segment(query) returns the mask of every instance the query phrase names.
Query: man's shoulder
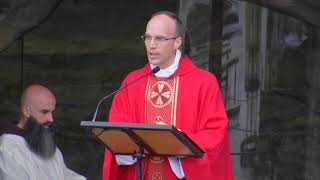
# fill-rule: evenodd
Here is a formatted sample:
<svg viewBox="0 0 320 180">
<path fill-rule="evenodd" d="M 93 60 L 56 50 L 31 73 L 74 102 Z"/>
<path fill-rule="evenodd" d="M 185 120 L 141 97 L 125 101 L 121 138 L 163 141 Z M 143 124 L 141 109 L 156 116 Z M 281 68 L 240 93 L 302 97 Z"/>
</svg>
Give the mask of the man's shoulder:
<svg viewBox="0 0 320 180">
<path fill-rule="evenodd" d="M 148 65 L 145 66 L 141 68 L 137 69 L 136 69 L 132 71 L 127 75 L 126 79 L 129 80 L 135 79 L 145 75 L 151 72 L 151 70 L 148 66 Z"/>
<path fill-rule="evenodd" d="M 11 156 L 14 159 L 24 159 L 37 157 L 29 148 L 26 141 L 25 142 L 24 138 L 18 135 L 12 134 L 4 134 L 0 136 L 0 152 L 7 155 L 7 156 Z M 62 162 L 63 161 L 63 157 L 61 152 L 59 148 L 57 147 L 55 155 L 55 159 L 58 160 Z"/>
<path fill-rule="evenodd" d="M 205 79 L 203 80 L 214 79 L 212 80 L 216 79 L 216 76 L 212 73 L 205 69 L 204 69 L 193 62 L 192 58 L 191 58 L 187 55 L 183 55 L 181 59 L 181 66 L 179 69 L 179 75 L 188 75 L 194 77 L 195 77 L 198 79 Z"/>
<path fill-rule="evenodd" d="M 25 150 L 27 147 L 26 143 L 23 137 L 17 135 L 11 134 L 4 134 L 0 136 L 0 152 L 9 156 L 17 158 L 24 154 Z"/>
<path fill-rule="evenodd" d="M 7 133 L 0 135 L 0 146 L 3 147 L 15 147 L 20 144 L 22 145 L 23 144 L 24 146 L 25 142 L 25 141 L 23 137 L 15 134 L 5 134 Z"/>
<path fill-rule="evenodd" d="M 3 134 L 13 134 L 21 136 L 23 136 L 23 130 L 21 129 L 16 125 L 12 123 L 10 123 L 6 121 L 2 122 L 0 124 L 0 137 Z"/>
</svg>

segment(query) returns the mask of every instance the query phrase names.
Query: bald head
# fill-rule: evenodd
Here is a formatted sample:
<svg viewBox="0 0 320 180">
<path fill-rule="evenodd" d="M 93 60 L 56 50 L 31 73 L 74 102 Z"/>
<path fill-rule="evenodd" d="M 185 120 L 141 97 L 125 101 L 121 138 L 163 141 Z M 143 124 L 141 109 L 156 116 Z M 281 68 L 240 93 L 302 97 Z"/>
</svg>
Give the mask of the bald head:
<svg viewBox="0 0 320 180">
<path fill-rule="evenodd" d="M 183 24 L 179 17 L 174 13 L 169 11 L 159 11 L 155 13 L 151 16 L 150 20 L 157 16 L 166 16 L 171 19 L 174 23 L 174 27 L 176 35 L 176 36 L 180 36 L 183 37 L 185 33 L 185 29 Z"/>
<path fill-rule="evenodd" d="M 21 105 L 29 105 L 33 103 L 36 103 L 42 100 L 44 100 L 44 98 L 55 99 L 55 97 L 51 91 L 47 88 L 41 85 L 34 84 L 27 87 L 24 91 L 21 98 Z"/>
<path fill-rule="evenodd" d="M 27 120 L 30 116 L 34 117 L 39 123 L 44 124 L 49 124 L 54 121 L 53 120 L 52 113 L 55 109 L 56 101 L 54 94 L 47 88 L 41 85 L 35 84 L 28 86 L 24 91 L 21 98 L 21 108 L 22 116 L 18 125 L 19 127 L 23 128 Z"/>
</svg>

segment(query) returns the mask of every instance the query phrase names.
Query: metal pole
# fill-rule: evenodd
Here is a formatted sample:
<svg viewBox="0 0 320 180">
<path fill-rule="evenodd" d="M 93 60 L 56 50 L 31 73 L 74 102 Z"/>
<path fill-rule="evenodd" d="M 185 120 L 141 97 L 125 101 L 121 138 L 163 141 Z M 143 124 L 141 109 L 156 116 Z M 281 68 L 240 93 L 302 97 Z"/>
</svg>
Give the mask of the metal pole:
<svg viewBox="0 0 320 180">
<path fill-rule="evenodd" d="M 24 87 L 24 34 L 22 34 L 22 36 L 20 38 L 20 58 L 21 62 L 20 67 L 20 82 L 21 94 L 22 94 Z"/>
<path fill-rule="evenodd" d="M 139 144 L 139 151 L 138 153 L 134 153 L 133 157 L 136 158 L 137 158 L 137 162 L 136 175 L 136 179 L 138 180 L 142 180 L 142 175 L 143 169 L 141 161 L 143 159 L 144 155 L 144 149 L 142 144 L 140 142 Z"/>
</svg>

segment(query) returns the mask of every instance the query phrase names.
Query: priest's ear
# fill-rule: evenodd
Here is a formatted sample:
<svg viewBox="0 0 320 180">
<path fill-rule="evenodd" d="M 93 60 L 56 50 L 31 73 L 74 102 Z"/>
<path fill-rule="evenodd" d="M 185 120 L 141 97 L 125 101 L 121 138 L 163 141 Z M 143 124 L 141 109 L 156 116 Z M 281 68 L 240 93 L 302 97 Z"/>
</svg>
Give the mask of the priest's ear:
<svg viewBox="0 0 320 180">
<path fill-rule="evenodd" d="M 177 38 L 176 37 L 174 44 L 174 46 L 176 50 L 180 48 L 182 45 L 182 37 L 181 36 Z"/>
</svg>

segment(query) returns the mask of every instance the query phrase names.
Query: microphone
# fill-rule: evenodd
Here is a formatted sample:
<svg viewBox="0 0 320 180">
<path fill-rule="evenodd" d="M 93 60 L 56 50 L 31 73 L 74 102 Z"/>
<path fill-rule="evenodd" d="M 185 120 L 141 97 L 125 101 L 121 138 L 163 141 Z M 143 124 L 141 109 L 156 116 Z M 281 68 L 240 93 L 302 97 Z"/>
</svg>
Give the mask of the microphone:
<svg viewBox="0 0 320 180">
<path fill-rule="evenodd" d="M 99 108 L 101 103 L 108 98 L 118 92 L 126 88 L 132 84 L 136 82 L 145 77 L 149 76 L 149 75 L 157 73 L 160 69 L 157 65 L 155 68 L 153 68 L 151 72 L 136 79 L 120 88 L 109 94 L 105 96 L 100 99 L 96 108 L 92 121 L 95 121 L 96 119 L 96 118 L 98 111 Z"/>
</svg>

